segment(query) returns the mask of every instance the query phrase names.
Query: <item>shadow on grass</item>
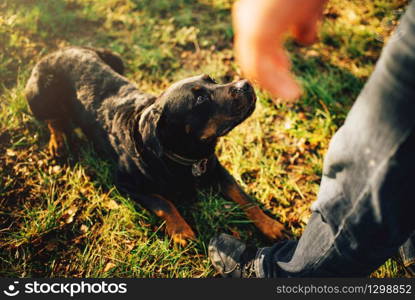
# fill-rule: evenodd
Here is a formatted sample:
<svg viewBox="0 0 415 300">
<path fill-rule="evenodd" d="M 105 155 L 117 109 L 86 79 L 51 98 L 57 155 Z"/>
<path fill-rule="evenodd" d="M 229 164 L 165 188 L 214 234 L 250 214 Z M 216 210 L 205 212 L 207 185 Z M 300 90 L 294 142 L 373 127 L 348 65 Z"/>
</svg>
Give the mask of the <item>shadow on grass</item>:
<svg viewBox="0 0 415 300">
<path fill-rule="evenodd" d="M 68 155 L 65 159 L 51 160 L 46 152 L 47 144 L 47 129 L 35 122 L 30 127 L 37 128 L 40 137 L 34 145 L 13 145 L 14 132 L 3 132 L 1 136 L 1 149 L 13 149 L 13 153 L 3 151 L 0 155 L 1 177 L 7 180 L 0 185 L 1 202 L 0 217 L 0 276 L 12 277 L 17 276 L 44 277 L 57 275 L 62 276 L 84 276 L 85 273 L 65 270 L 65 266 L 71 261 L 76 261 L 79 254 L 89 250 L 93 243 L 106 239 L 109 233 L 100 231 L 105 226 L 113 227 L 110 232 L 117 232 L 119 225 L 118 220 L 106 225 L 108 215 L 112 213 L 105 205 L 109 197 L 113 206 L 126 206 L 132 213 L 134 220 L 130 220 L 132 232 L 144 232 L 148 237 L 138 243 L 136 248 L 143 252 L 142 245 L 149 243 L 154 245 L 163 241 L 169 240 L 161 220 L 143 209 L 141 205 L 116 190 L 112 174 L 114 168 L 111 163 L 100 159 L 89 143 L 80 140 L 77 147 L 79 151 Z M 256 243 L 264 243 L 259 232 L 247 219 L 243 212 L 236 204 L 228 202 L 209 192 L 201 192 L 197 201 L 188 205 L 184 202 L 177 205 L 191 226 L 197 233 L 197 240 L 190 245 L 186 252 L 190 255 L 207 254 L 207 245 L 211 237 L 220 232 L 235 234 L 246 240 Z M 72 174 L 81 171 L 86 179 L 72 183 Z M 87 238 L 81 227 L 86 225 L 90 228 L 91 235 Z M 79 189 L 71 201 L 68 194 L 72 188 Z M 75 205 L 76 209 L 75 215 L 68 215 L 68 210 Z M 171 245 L 169 252 L 181 253 Z M 83 210 L 92 212 L 83 217 Z M 132 238 L 135 234 L 131 234 L 125 238 Z M 153 251 L 163 251 L 158 248 Z"/>
</svg>

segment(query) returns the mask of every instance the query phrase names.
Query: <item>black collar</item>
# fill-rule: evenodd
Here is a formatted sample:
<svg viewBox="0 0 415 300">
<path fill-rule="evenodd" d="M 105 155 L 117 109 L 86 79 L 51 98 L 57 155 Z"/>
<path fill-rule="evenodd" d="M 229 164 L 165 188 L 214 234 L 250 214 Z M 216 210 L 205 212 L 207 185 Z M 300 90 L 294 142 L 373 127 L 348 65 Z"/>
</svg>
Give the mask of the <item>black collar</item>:
<svg viewBox="0 0 415 300">
<path fill-rule="evenodd" d="M 198 177 L 204 174 L 207 170 L 207 163 L 209 158 L 197 159 L 192 159 L 184 157 L 172 152 L 166 151 L 164 153 L 167 158 L 181 165 L 186 166 L 191 166 L 192 168 L 192 172 L 193 176 Z"/>
</svg>

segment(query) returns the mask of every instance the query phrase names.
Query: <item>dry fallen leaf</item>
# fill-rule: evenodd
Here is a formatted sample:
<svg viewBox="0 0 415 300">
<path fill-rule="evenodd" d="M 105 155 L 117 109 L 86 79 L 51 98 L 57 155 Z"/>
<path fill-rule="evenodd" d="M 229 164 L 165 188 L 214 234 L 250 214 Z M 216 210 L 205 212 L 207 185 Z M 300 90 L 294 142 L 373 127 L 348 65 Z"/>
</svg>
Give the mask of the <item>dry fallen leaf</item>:
<svg viewBox="0 0 415 300">
<path fill-rule="evenodd" d="M 127 251 L 129 252 L 134 249 L 135 245 L 136 244 L 132 241 L 126 240 L 125 245 Z"/>
<path fill-rule="evenodd" d="M 89 227 L 84 224 L 82 224 L 80 228 L 80 230 L 82 233 L 86 233 L 89 229 Z"/>
<path fill-rule="evenodd" d="M 72 223 L 74 219 L 72 215 L 70 217 L 69 215 L 66 219 L 65 217 L 65 223 L 68 224 Z"/>
<path fill-rule="evenodd" d="M 71 215 L 75 215 L 75 213 L 76 213 L 78 209 L 76 205 L 73 205 L 69 207 L 65 212 L 66 214 Z"/>
<path fill-rule="evenodd" d="M 58 165 L 56 165 L 52 167 L 52 172 L 55 174 L 59 173 L 61 171 L 61 167 Z"/>
<path fill-rule="evenodd" d="M 74 205 L 73 205 L 67 209 L 64 213 L 62 217 L 65 223 L 67 224 L 72 223 L 75 215 L 78 209 L 78 207 Z"/>
<path fill-rule="evenodd" d="M 105 266 L 103 270 L 103 272 L 107 272 L 112 269 L 116 266 L 114 263 L 110 262 L 108 262 Z"/>
<path fill-rule="evenodd" d="M 114 210 L 119 208 L 119 206 L 117 202 L 111 199 L 112 200 L 107 201 L 104 203 L 104 207 L 107 207 L 105 208 L 112 210 L 110 209 L 114 209 Z"/>
<path fill-rule="evenodd" d="M 11 149 L 7 149 L 6 152 L 7 156 L 11 156 L 12 157 L 16 156 L 16 152 L 15 151 Z"/>
</svg>

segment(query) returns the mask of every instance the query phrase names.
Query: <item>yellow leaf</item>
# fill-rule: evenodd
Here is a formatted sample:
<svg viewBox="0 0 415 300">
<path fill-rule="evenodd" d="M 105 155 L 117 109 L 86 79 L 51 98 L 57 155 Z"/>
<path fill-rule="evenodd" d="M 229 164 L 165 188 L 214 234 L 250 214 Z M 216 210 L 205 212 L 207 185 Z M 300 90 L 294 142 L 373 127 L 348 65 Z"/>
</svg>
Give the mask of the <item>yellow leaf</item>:
<svg viewBox="0 0 415 300">
<path fill-rule="evenodd" d="M 108 262 L 105 266 L 103 270 L 103 272 L 107 272 L 112 269 L 116 266 L 114 263 L 110 262 Z"/>
</svg>

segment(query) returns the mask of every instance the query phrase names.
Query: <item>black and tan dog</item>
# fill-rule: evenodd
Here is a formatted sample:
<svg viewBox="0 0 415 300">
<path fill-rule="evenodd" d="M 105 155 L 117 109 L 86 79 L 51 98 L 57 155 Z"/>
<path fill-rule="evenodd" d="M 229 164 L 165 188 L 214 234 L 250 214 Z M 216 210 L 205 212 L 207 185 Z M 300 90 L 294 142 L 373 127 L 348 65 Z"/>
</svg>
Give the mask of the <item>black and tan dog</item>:
<svg viewBox="0 0 415 300">
<path fill-rule="evenodd" d="M 196 196 L 196 187 L 219 187 L 223 195 L 241 205 L 248 216 L 267 237 L 274 239 L 281 236 L 282 225 L 265 214 L 243 191 L 228 172 L 222 167 L 214 153 L 217 140 L 243 121 L 254 111 L 256 98 L 251 84 L 244 80 L 228 84 L 218 84 L 207 75 L 188 78 L 174 84 L 158 97 L 142 93 L 122 75 L 123 63 L 119 57 L 106 50 L 75 47 L 68 47 L 46 56 L 36 65 L 26 86 L 26 95 L 31 109 L 36 118 L 47 123 L 51 134 L 49 148 L 53 155 L 60 155 L 64 149 L 65 137 L 69 135 L 74 127 L 80 127 L 95 146 L 106 158 L 117 161 L 117 185 L 134 199 L 166 221 L 167 232 L 175 242 L 185 245 L 187 240 L 195 237 L 194 232 L 182 217 L 173 203 L 177 201 L 188 201 Z"/>
</svg>

